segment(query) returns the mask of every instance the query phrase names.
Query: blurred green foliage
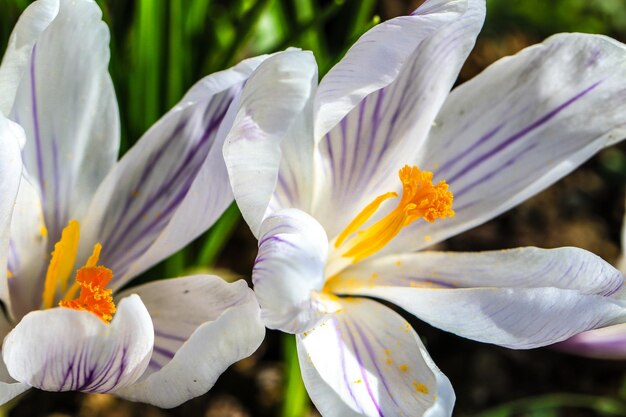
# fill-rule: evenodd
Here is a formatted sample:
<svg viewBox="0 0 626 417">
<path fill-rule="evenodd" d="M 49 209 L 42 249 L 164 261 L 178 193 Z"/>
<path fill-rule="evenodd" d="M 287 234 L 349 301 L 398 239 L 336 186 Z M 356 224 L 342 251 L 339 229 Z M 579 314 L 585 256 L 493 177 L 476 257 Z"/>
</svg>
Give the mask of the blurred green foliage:
<svg viewBox="0 0 626 417">
<path fill-rule="evenodd" d="M 566 32 L 600 33 L 623 39 L 626 34 L 626 2 L 622 0 L 487 0 L 488 8 L 488 16 L 486 30 L 488 34 L 496 34 L 511 31 L 517 31 L 543 38 L 555 33 Z"/>
</svg>

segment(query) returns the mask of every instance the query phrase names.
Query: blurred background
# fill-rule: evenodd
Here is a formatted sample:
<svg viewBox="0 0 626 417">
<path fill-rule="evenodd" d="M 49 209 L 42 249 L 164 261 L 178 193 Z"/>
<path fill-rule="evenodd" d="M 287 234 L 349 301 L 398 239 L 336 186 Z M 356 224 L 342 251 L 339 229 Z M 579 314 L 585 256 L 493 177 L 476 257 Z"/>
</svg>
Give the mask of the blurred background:
<svg viewBox="0 0 626 417">
<path fill-rule="evenodd" d="M 323 76 L 361 34 L 380 21 L 413 11 L 422 1 L 406 0 L 98 0 L 111 31 L 111 72 L 117 92 L 122 122 L 122 152 L 126 151 L 154 121 L 176 103 L 193 83 L 205 75 L 228 67 L 246 57 L 279 50 L 292 46 L 313 50 Z M 626 416 L 626 362 L 583 359 L 550 350 L 514 351 L 465 340 L 433 328 L 405 315 L 421 336 L 434 360 L 451 381 L 457 394 L 456 417 L 543 417 Z M 443 250 L 483 250 L 532 245 L 544 247 L 577 246 L 590 250 L 614 264 L 619 255 L 626 180 L 626 147 L 622 146 L 606 150 L 556 185 L 499 218 L 440 245 Z M 318 415 L 304 391 L 294 355 L 293 338 L 270 331 L 257 354 L 229 368 L 209 393 L 169 411 L 124 401 L 111 396 L 74 393 L 55 394 L 33 390 L 0 409 L 0 416 L 154 416 L 181 416 L 234 417 L 263 416 L 301 417 Z M 488 17 L 476 47 L 462 71 L 459 82 L 470 79 L 494 61 L 559 32 L 598 32 L 626 42 L 626 0 L 488 0 Z M 140 277 L 138 281 L 183 275 L 192 270 L 216 271 L 228 279 L 248 278 L 256 252 L 256 242 L 233 206 L 215 226 L 192 245 Z M 0 0 L 0 48 L 4 50 L 12 28 L 29 0 Z"/>
</svg>

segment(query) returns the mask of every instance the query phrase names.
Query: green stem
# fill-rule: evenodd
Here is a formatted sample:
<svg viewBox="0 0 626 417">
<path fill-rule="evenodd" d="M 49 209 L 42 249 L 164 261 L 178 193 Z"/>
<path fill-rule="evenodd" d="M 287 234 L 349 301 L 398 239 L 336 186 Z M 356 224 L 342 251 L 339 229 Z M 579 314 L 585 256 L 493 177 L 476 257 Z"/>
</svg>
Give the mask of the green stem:
<svg viewBox="0 0 626 417">
<path fill-rule="evenodd" d="M 200 251 L 197 261 L 197 266 L 211 266 L 214 264 L 217 257 L 234 231 L 241 218 L 241 214 L 235 204 L 233 204 L 227 209 L 221 217 L 214 225 L 209 232 Z"/>
<path fill-rule="evenodd" d="M 306 417 L 309 413 L 309 401 L 306 389 L 302 380 L 299 363 L 295 339 L 295 336 L 288 334 L 282 334 L 282 341 L 283 353 L 285 361 L 285 383 L 283 397 L 283 403 L 281 413 L 281 417 Z"/>
<path fill-rule="evenodd" d="M 185 253 L 187 252 L 183 249 L 169 257 L 165 262 L 165 277 L 179 277 L 183 275 L 186 265 L 186 258 Z"/>
</svg>

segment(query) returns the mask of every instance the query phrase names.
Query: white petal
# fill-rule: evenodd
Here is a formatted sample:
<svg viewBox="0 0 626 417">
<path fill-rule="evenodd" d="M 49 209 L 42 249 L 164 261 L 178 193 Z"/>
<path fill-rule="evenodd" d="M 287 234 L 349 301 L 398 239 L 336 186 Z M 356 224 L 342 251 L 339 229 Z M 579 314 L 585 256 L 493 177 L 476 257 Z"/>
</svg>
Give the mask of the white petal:
<svg viewBox="0 0 626 417">
<path fill-rule="evenodd" d="M 31 51 L 26 71 L 21 80 L 10 117 L 24 127 L 28 139 L 23 153 L 25 166 L 40 189 L 48 229 L 51 241 L 57 241 L 63 228 L 71 218 L 80 219 L 99 183 L 112 166 L 117 156 L 119 144 L 119 118 L 114 89 L 107 68 L 109 60 L 109 32 L 101 17 L 101 12 L 95 2 L 83 0 L 61 0 L 58 14 L 45 30 L 40 34 Z"/>
<path fill-rule="evenodd" d="M 598 35 L 565 34 L 554 36 L 543 43 L 526 49 L 513 57 L 500 60 L 474 79 L 453 91 L 442 109 L 424 149 L 416 162 L 420 168 L 435 172 L 435 180 L 447 180 L 454 195 L 455 218 L 429 223 L 417 222 L 407 228 L 388 248 L 389 252 L 413 250 L 457 234 L 492 218 L 542 190 L 571 171 L 602 148 L 626 137 L 626 112 L 622 111 L 626 87 L 626 46 L 611 39 Z M 426 234 L 432 238 L 428 243 L 423 240 Z"/>
<path fill-rule="evenodd" d="M 145 402 L 166 408 L 174 407 L 190 399 L 203 394 L 211 388 L 221 373 L 233 363 L 250 355 L 258 348 L 264 337 L 265 329 L 260 319 L 259 307 L 253 293 L 243 280 L 230 284 L 215 276 L 196 276 L 151 283 L 129 291 L 140 294 L 153 318 L 155 327 L 155 346 L 149 368 L 140 381 L 115 393 L 127 399 Z"/>
<path fill-rule="evenodd" d="M 8 45 L 0 66 L 0 109 L 1 113 L 8 114 L 12 108 L 18 86 L 23 76 L 29 60 L 32 47 L 41 33 L 50 23 L 58 13 L 59 5 L 59 0 L 39 0 L 30 4 L 21 15 L 9 38 Z"/>
<path fill-rule="evenodd" d="M 365 299 L 342 299 L 343 310 L 329 318 L 310 332 L 297 336 L 299 359 L 306 388 L 312 400 L 322 415 L 329 417 L 358 416 L 415 416 L 442 417 L 451 415 L 455 396 L 449 381 L 437 368 L 429 356 L 418 336 L 408 323 L 391 310 L 379 303 Z"/>
<path fill-rule="evenodd" d="M 42 207 L 37 189 L 24 174 L 21 179 L 11 222 L 11 237 L 8 261 L 8 268 L 12 276 L 9 283 L 14 319 L 18 321 L 27 313 L 40 307 L 42 297 L 45 271 L 50 259 L 47 245 L 48 241 L 45 229 Z"/>
<path fill-rule="evenodd" d="M 202 275 L 197 275 L 163 280 L 159 280 L 125 290 L 115 297 L 121 299 L 131 294 L 138 294 L 151 316 L 155 332 L 155 339 L 151 362 L 142 379 L 154 372 L 159 370 L 168 363 L 180 348 L 201 325 L 217 320 L 224 311 L 230 308 L 241 306 L 250 302 L 252 293 L 244 281 L 229 283 L 216 276 Z"/>
<path fill-rule="evenodd" d="M 16 380 L 37 388 L 50 391 L 81 391 L 105 393 L 129 385 L 140 377 L 148 364 L 154 340 L 153 329 L 149 314 L 138 296 L 131 296 L 120 301 L 114 318 L 109 325 L 105 324 L 94 314 L 60 307 L 48 310 L 32 312 L 25 316 L 5 339 L 2 348 L 3 359 L 11 376 Z"/>
<path fill-rule="evenodd" d="M 0 405 L 2 405 L 28 390 L 30 388 L 27 384 L 23 383 L 15 382 L 8 382 L 0 381 Z"/>
<path fill-rule="evenodd" d="M 574 336 L 573 337 L 555 345 L 557 349 L 583 356 L 601 359 L 613 359 L 622 360 L 626 359 L 626 324 L 620 324 L 612 326 L 588 331 Z"/>
<path fill-rule="evenodd" d="M 317 73 L 316 68 L 311 68 L 311 93 L 300 114 L 296 115 L 291 126 L 282 139 L 280 146 L 281 160 L 275 190 L 269 205 L 268 213 L 285 208 L 296 208 L 307 212 L 311 212 L 314 196 L 316 168 L 314 151 L 315 147 L 313 135 L 313 110 L 314 92 L 317 87 Z"/>
<path fill-rule="evenodd" d="M 315 125 L 315 137 L 318 141 L 366 96 L 394 81 L 411 55 L 421 43 L 437 30 L 459 18 L 467 10 L 469 0 L 431 0 L 426 2 L 409 16 L 401 16 L 382 23 L 365 33 L 350 49 L 342 60 L 332 68 L 320 83 L 315 105 L 316 120 Z M 438 69 L 431 68 L 435 73 Z"/>
<path fill-rule="evenodd" d="M 262 309 L 261 315 L 267 328 L 278 329 L 291 333 L 297 333 L 311 328 L 322 318 L 327 310 L 333 311 L 336 303 L 319 298 L 316 294 L 322 290 L 325 279 L 324 271 L 328 249 L 328 241 L 324 230 L 314 218 L 297 209 L 285 209 L 272 214 L 261 225 L 259 240 L 259 250 L 252 273 L 254 289 Z"/>
<path fill-rule="evenodd" d="M 232 202 L 233 198 L 222 154 L 223 142 L 232 120 L 227 114 L 233 101 L 241 91 L 243 83 L 264 57 L 258 57 L 243 62 L 232 68 L 206 77 L 194 85 L 178 104 L 157 122 L 124 157 L 103 181 L 90 207 L 84 228 L 84 250 L 88 253 L 97 241 L 104 245 L 100 263 L 112 269 L 116 275 L 111 284 L 113 288 L 119 288 L 130 279 L 178 250 L 207 230 Z"/>
<path fill-rule="evenodd" d="M 485 17 L 484 0 L 470 0 L 468 9 L 461 17 L 427 35 L 408 57 L 391 84 L 369 95 L 321 140 L 319 144 L 324 173 L 322 177 L 325 182 L 316 207 L 315 216 L 324 226 L 331 238 L 335 236 L 349 224 L 350 220 L 377 196 L 387 192 L 401 190 L 398 172 L 403 166 L 415 160 L 441 106 L 448 95 L 467 56 L 473 47 Z M 366 65 L 360 71 L 368 71 L 377 65 Z"/>
<path fill-rule="evenodd" d="M 12 216 L 21 178 L 22 164 L 20 153 L 20 143 L 23 139 L 24 133 L 21 128 L 7 119 L 0 112 L 0 197 L 0 242 L 0 301 L 4 302 L 8 312 L 12 311 L 7 280 L 7 271 L 10 247 L 11 227 Z"/>
<path fill-rule="evenodd" d="M 2 405 L 30 388 L 28 384 L 21 383 L 14 380 L 9 374 L 4 362 L 0 360 L 0 405 Z M 5 336 L 9 333 L 12 328 L 11 324 L 7 319 L 4 314 L 0 314 L 0 338 L 4 339 Z"/>
<path fill-rule="evenodd" d="M 385 257 L 364 262 L 342 272 L 341 277 L 335 280 L 332 290 L 337 293 L 364 295 L 381 298 L 396 304 L 430 324 L 467 338 L 514 348 L 530 348 L 555 343 L 584 331 L 617 323 L 626 317 L 626 310 L 621 302 L 609 296 L 624 284 L 621 273 L 592 253 L 576 248 L 564 248 L 548 250 L 533 248 L 520 248 L 506 251 L 467 253 L 428 252 Z"/>
<path fill-rule="evenodd" d="M 281 159 L 281 142 L 295 121 L 301 121 L 305 110 L 313 93 L 312 80 L 317 73 L 314 57 L 311 53 L 291 50 L 276 54 L 266 60 L 249 79 L 243 91 L 239 111 L 224 147 L 224 154 L 235 198 L 244 218 L 254 234 L 258 236 L 261 223 L 265 215 L 271 198 L 276 186 Z"/>
</svg>

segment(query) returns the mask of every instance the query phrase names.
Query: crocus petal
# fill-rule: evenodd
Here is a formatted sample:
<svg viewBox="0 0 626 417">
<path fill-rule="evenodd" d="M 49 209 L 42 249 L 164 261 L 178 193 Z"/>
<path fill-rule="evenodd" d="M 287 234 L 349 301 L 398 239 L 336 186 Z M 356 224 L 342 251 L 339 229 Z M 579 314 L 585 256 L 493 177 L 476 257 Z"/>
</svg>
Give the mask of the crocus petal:
<svg viewBox="0 0 626 417">
<path fill-rule="evenodd" d="M 281 158 L 276 186 L 267 212 L 271 212 L 286 208 L 296 208 L 307 212 L 311 212 L 314 197 L 315 177 L 316 170 L 314 153 L 315 145 L 313 135 L 313 105 L 317 83 L 317 68 L 313 67 L 310 73 L 311 93 L 300 114 L 295 116 L 291 126 L 282 139 L 280 147 Z"/>
<path fill-rule="evenodd" d="M 31 387 L 27 384 L 15 381 L 9 374 L 4 362 L 0 360 L 0 405 L 4 404 L 25 391 Z M 12 326 L 4 314 L 0 314 L 0 338 L 4 339 L 4 337 L 12 330 Z"/>
<path fill-rule="evenodd" d="M 261 315 L 267 328 L 277 329 L 291 333 L 298 333 L 309 329 L 314 326 L 327 311 L 333 311 L 339 308 L 334 301 L 315 296 L 322 290 L 325 281 L 324 272 L 328 249 L 328 241 L 324 230 L 316 220 L 305 212 L 295 209 L 285 209 L 272 214 L 262 223 L 259 239 L 259 250 L 253 270 L 252 277 L 255 292 L 261 306 Z"/>
<path fill-rule="evenodd" d="M 136 383 L 115 393 L 127 399 L 145 402 L 166 408 L 174 407 L 189 399 L 205 393 L 213 386 L 219 375 L 235 362 L 252 354 L 263 341 L 265 330 L 260 318 L 259 307 L 253 293 L 243 280 L 230 284 L 215 276 L 194 276 L 155 282 L 129 290 L 140 295 L 151 315 L 155 326 L 155 345 L 147 373 Z"/>
<path fill-rule="evenodd" d="M 402 16 L 391 19 L 376 26 L 364 34 L 350 49 L 342 60 L 332 68 L 320 83 L 315 105 L 315 137 L 318 141 L 366 96 L 394 81 L 415 50 L 421 47 L 421 43 L 439 29 L 461 17 L 468 7 L 468 0 L 429 0 L 409 16 Z M 434 73 L 442 68 L 431 68 Z"/>
<path fill-rule="evenodd" d="M 6 382 L 0 380 L 0 405 L 4 404 L 12 399 L 28 390 L 30 387 L 28 384 L 16 382 Z"/>
<path fill-rule="evenodd" d="M 381 298 L 396 304 L 430 324 L 467 338 L 514 348 L 531 348 L 554 343 L 584 331 L 617 323 L 626 318 L 626 310 L 621 302 L 609 296 L 622 286 L 623 278 L 620 272 L 594 254 L 578 248 L 564 248 L 548 250 L 533 248 L 520 248 L 515 250 L 469 253 L 427 252 L 397 256 L 388 256 L 363 262 L 343 271 L 333 284 L 332 289 L 335 293 L 364 295 Z"/>
<path fill-rule="evenodd" d="M 313 92 L 311 79 L 318 73 L 313 55 L 308 52 L 290 50 L 272 56 L 262 63 L 248 81 L 243 91 L 238 114 L 224 146 L 224 154 L 235 198 L 244 218 L 254 234 L 258 236 L 260 227 L 275 189 L 281 160 L 281 142 L 296 120 L 300 120 Z"/>
<path fill-rule="evenodd" d="M 453 91 L 443 107 L 432 131 L 416 163 L 421 168 L 435 172 L 435 180 L 447 180 L 454 195 L 455 218 L 429 224 L 417 222 L 407 228 L 388 248 L 388 252 L 411 251 L 436 242 L 485 222 L 549 186 L 602 148 L 626 137 L 626 112 L 622 111 L 626 87 L 626 46 L 604 36 L 577 34 L 555 35 L 543 43 L 526 49 L 514 56 L 499 61 L 472 80 Z M 431 236 L 427 243 L 423 236 Z"/>
<path fill-rule="evenodd" d="M 557 349 L 583 356 L 602 359 L 614 359 L 621 360 L 626 359 L 626 323 L 616 325 L 584 332 L 574 336 L 573 337 L 555 345 Z"/>
<path fill-rule="evenodd" d="M 178 104 L 157 122 L 121 160 L 103 181 L 89 209 L 84 228 L 83 258 L 97 241 L 103 245 L 101 263 L 112 269 L 116 275 L 111 284 L 113 288 L 119 288 L 131 278 L 183 247 L 209 228 L 233 200 L 222 153 L 223 142 L 232 120 L 227 114 L 231 105 L 241 90 L 243 83 L 264 57 L 257 57 L 243 62 L 232 68 L 206 77 L 193 86 Z"/>
<path fill-rule="evenodd" d="M 153 327 L 148 312 L 138 296 L 131 296 L 120 301 L 114 318 L 108 326 L 94 314 L 60 307 L 48 310 L 31 312 L 23 318 L 5 339 L 2 348 L 2 354 L 9 373 L 14 379 L 40 389 L 51 391 L 67 391 L 74 390 L 104 393 L 129 385 L 140 377 L 148 364 L 154 340 Z"/>
<path fill-rule="evenodd" d="M 11 223 L 15 202 L 18 192 L 21 177 L 22 167 L 22 163 L 20 153 L 20 143 L 24 138 L 24 132 L 20 127 L 7 119 L 0 112 L 0 145 L 2 150 L 0 154 L 0 197 L 0 301 L 4 302 L 9 312 L 11 311 L 11 302 L 9 296 L 9 290 L 7 280 L 7 270 L 10 247 Z"/>
<path fill-rule="evenodd" d="M 8 268 L 12 277 L 8 282 L 12 301 L 14 319 L 18 320 L 32 310 L 38 309 L 41 303 L 44 283 L 42 277 L 49 262 L 47 231 L 45 227 L 42 207 L 38 190 L 25 175 L 22 175 L 11 221 L 11 237 L 9 249 Z"/>
<path fill-rule="evenodd" d="M 0 68 L 0 102 L 0 112 L 7 115 L 12 108 L 18 86 L 25 73 L 30 56 L 32 48 L 41 33 L 50 23 L 58 13 L 59 5 L 59 0 L 38 0 L 29 5 L 21 15 L 11 34 Z"/>
<path fill-rule="evenodd" d="M 383 305 L 369 299 L 341 299 L 343 310 L 329 318 L 309 332 L 297 336 L 299 358 L 305 385 L 312 400 L 322 415 L 329 417 L 360 416 L 406 415 L 436 417 L 451 416 L 455 396 L 449 380 L 437 369 L 416 333 L 402 317 Z"/>
<path fill-rule="evenodd" d="M 57 241 L 62 229 L 70 218 L 80 219 L 98 185 L 117 158 L 119 143 L 119 118 L 114 89 L 107 68 L 109 60 L 109 34 L 107 26 L 101 19 L 101 12 L 96 3 L 89 0 L 61 0 L 58 14 L 41 34 L 31 50 L 26 71 L 20 82 L 10 117 L 21 125 L 26 132 L 27 140 L 23 153 L 25 166 L 40 189 L 46 221 L 51 241 Z"/>
<path fill-rule="evenodd" d="M 459 72 L 474 44 L 485 17 L 485 5 L 483 0 L 470 0 L 468 9 L 460 18 L 438 28 L 423 39 L 407 58 L 391 84 L 367 96 L 320 141 L 319 146 L 325 173 L 322 177 L 325 182 L 316 207 L 315 216 L 325 227 L 331 238 L 337 235 L 364 206 L 371 202 L 373 197 L 387 192 L 401 190 L 398 172 L 404 165 L 409 164 L 415 159 L 432 126 L 434 119 L 456 80 Z M 374 56 L 375 63 L 364 66 L 358 74 L 365 73 L 369 68 L 387 71 L 389 66 L 378 56 Z M 408 19 L 422 19 L 421 15 Z"/>
</svg>

